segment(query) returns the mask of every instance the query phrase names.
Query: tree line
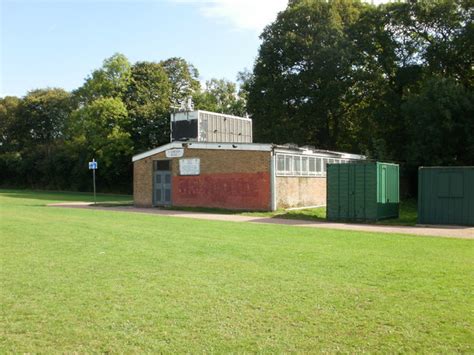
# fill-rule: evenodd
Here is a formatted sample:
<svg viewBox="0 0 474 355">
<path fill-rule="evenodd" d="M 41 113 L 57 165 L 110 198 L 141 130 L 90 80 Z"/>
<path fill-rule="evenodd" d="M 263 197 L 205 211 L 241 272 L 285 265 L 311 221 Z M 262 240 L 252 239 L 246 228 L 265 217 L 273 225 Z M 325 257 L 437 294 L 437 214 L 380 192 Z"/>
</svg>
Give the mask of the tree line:
<svg viewBox="0 0 474 355">
<path fill-rule="evenodd" d="M 59 189 L 90 190 L 90 177 L 86 163 L 95 157 L 100 163 L 99 188 L 103 191 L 130 192 L 132 177 L 131 155 L 169 142 L 169 114 L 186 99 L 192 97 L 196 108 L 239 115 L 250 114 L 254 122 L 254 141 L 266 143 L 312 145 L 318 148 L 366 154 L 371 158 L 399 162 L 414 170 L 420 165 L 474 165 L 474 96 L 473 85 L 474 51 L 473 0 L 416 1 L 384 4 L 377 6 L 357 1 L 341 0 L 290 0 L 288 6 L 261 34 L 262 42 L 253 70 L 240 73 L 237 82 L 213 79 L 201 87 L 197 68 L 182 58 L 172 58 L 163 61 L 130 63 L 124 55 L 117 54 L 105 60 L 102 67 L 92 72 L 81 87 L 71 92 L 54 88 L 33 90 L 23 97 L 5 97 L 0 99 L 0 177 L 2 185 Z"/>
<path fill-rule="evenodd" d="M 199 73 L 195 67 L 182 58 L 172 58 L 159 62 L 139 62 L 131 64 L 123 54 L 116 54 L 104 61 L 102 67 L 92 72 L 81 87 L 71 92 L 56 88 L 32 90 L 22 98 L 10 97 L 0 99 L 0 177 L 2 186 L 11 186 L 54 189 L 91 190 L 90 173 L 87 169 L 87 162 L 94 158 L 99 162 L 98 185 L 100 191 L 121 192 L 131 193 L 132 171 L 131 156 L 169 142 L 169 114 L 188 98 L 192 96 L 196 108 L 239 115 L 245 115 L 245 101 L 239 95 L 236 83 L 221 79 L 212 79 L 202 88 L 198 79 Z"/>
</svg>

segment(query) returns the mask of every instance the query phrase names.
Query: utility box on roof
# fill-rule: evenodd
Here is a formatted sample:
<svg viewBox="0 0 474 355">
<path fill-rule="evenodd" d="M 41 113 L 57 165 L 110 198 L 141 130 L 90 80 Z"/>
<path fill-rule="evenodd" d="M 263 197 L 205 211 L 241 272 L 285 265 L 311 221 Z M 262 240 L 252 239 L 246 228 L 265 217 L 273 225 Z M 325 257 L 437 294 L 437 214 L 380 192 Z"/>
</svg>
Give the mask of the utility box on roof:
<svg viewBox="0 0 474 355">
<path fill-rule="evenodd" d="M 171 119 L 171 141 L 217 142 L 224 143 L 252 143 L 252 120 L 249 118 L 240 117 L 229 115 L 198 110 L 191 112 L 183 112 L 172 114 Z"/>
<path fill-rule="evenodd" d="M 418 223 L 424 224 L 465 225 L 474 226 L 474 166 L 472 167 L 420 167 L 418 175 Z"/>
<path fill-rule="evenodd" d="M 381 219 L 396 218 L 399 216 L 399 166 L 396 164 L 360 161 L 346 164 L 328 164 L 327 171 L 327 219 L 334 221 L 376 221 Z"/>
</svg>

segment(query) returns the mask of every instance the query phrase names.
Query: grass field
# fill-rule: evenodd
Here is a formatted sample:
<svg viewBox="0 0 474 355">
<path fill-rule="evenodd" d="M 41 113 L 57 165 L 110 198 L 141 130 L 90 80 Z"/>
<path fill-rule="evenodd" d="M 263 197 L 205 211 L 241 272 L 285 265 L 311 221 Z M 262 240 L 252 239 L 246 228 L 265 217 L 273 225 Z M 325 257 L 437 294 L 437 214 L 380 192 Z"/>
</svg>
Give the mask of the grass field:
<svg viewBox="0 0 474 355">
<path fill-rule="evenodd" d="M 193 220 L 110 211 L 44 207 L 48 202 L 92 199 L 89 195 L 11 191 L 0 191 L 0 353 L 11 352 L 122 352 L 377 352 L 472 353 L 474 349 L 474 243 L 464 240 L 311 229 L 283 226 Z M 126 202 L 128 196 L 100 196 L 100 201 Z"/>
<path fill-rule="evenodd" d="M 279 210 L 271 212 L 246 212 L 213 208 L 189 207 L 173 207 L 175 206 L 167 208 L 173 210 L 180 210 L 198 212 L 224 214 L 238 214 L 242 215 L 275 218 L 294 219 L 301 220 L 326 221 L 326 207 L 309 208 L 305 209 L 283 210 Z M 416 200 L 412 199 L 400 202 L 399 218 L 387 219 L 378 221 L 374 224 L 387 225 L 397 225 L 414 226 L 417 222 L 417 207 Z M 362 222 L 366 224 L 371 222 Z"/>
</svg>

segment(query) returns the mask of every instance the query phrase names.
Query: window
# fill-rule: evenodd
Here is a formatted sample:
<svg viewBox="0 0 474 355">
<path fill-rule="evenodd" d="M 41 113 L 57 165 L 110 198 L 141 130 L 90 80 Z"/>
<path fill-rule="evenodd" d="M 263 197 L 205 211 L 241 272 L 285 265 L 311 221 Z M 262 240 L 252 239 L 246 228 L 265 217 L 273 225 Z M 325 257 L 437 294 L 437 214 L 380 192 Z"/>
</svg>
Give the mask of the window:
<svg viewBox="0 0 474 355">
<path fill-rule="evenodd" d="M 277 171 L 285 171 L 285 156 L 281 155 L 278 155 L 277 158 Z"/>
<path fill-rule="evenodd" d="M 155 162 L 155 171 L 167 171 L 171 170 L 170 165 L 170 160 L 158 160 L 156 161 Z"/>
<path fill-rule="evenodd" d="M 310 175 L 315 175 L 317 173 L 316 166 L 316 158 L 309 158 L 309 164 L 308 171 Z"/>
<path fill-rule="evenodd" d="M 340 159 L 327 158 L 297 154 L 280 154 L 276 153 L 276 174 L 279 176 L 313 176 L 317 177 L 326 175 L 327 167 L 327 163 L 342 163 L 345 161 Z"/>
<path fill-rule="evenodd" d="M 304 175 L 308 175 L 308 157 L 302 157 L 301 160 L 301 174 Z"/>
<path fill-rule="evenodd" d="M 293 173 L 294 171 L 295 175 L 300 175 L 301 173 L 301 157 L 299 156 L 293 156 L 294 165 Z"/>
<path fill-rule="evenodd" d="M 316 158 L 316 171 L 318 174 L 322 174 L 323 173 L 322 166 L 322 159 L 320 158 Z"/>
<path fill-rule="evenodd" d="M 284 172 L 287 174 L 291 174 L 292 170 L 293 161 L 292 163 L 292 157 L 288 155 L 286 155 L 285 158 L 285 168 Z"/>
</svg>

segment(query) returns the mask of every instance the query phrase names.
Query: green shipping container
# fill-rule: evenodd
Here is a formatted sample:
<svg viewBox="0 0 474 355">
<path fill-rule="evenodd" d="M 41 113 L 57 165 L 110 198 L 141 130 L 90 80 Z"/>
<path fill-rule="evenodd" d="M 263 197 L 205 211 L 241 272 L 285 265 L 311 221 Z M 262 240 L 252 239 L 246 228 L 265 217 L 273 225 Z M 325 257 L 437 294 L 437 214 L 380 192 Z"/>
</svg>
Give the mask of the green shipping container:
<svg viewBox="0 0 474 355">
<path fill-rule="evenodd" d="M 381 219 L 396 218 L 399 216 L 399 166 L 395 164 L 365 161 L 344 164 L 328 164 L 327 169 L 327 219 L 334 221 L 376 221 Z"/>
<path fill-rule="evenodd" d="M 418 224 L 426 224 L 461 225 L 474 226 L 474 167 L 420 167 L 418 174 Z"/>
</svg>

